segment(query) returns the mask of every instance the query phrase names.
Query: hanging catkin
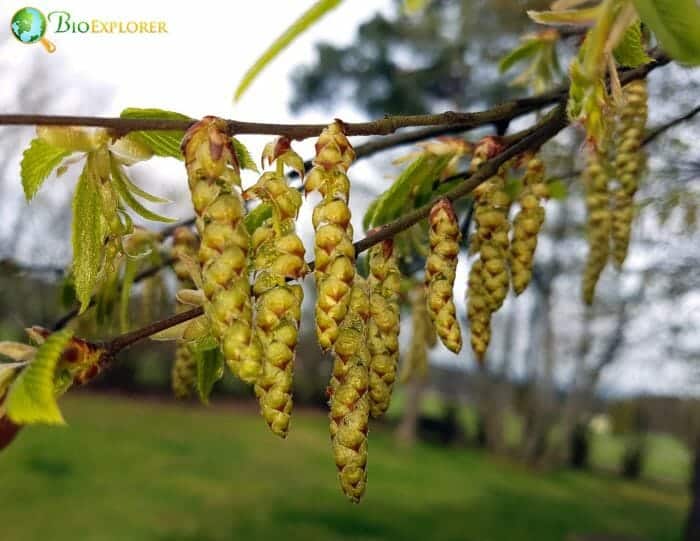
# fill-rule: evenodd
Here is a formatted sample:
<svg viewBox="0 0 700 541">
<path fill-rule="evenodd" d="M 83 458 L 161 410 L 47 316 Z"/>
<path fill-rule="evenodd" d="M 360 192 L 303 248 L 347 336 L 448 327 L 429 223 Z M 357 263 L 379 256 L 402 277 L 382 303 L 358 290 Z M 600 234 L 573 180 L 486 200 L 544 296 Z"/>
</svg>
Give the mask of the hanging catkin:
<svg viewBox="0 0 700 541">
<path fill-rule="evenodd" d="M 634 196 L 638 188 L 639 180 L 645 160 L 641 145 L 647 118 L 647 93 L 646 82 L 642 80 L 634 80 L 623 87 L 623 103 L 619 115 L 616 140 L 617 144 L 615 160 L 614 164 L 618 185 L 613 194 L 612 229 L 612 253 L 614 262 L 618 268 L 622 266 L 627 254 L 631 232 L 631 226 L 634 216 Z"/>
<path fill-rule="evenodd" d="M 425 280 L 427 291 L 427 308 L 436 331 L 442 342 L 447 348 L 456 353 L 460 352 L 462 344 L 461 331 L 456 316 L 456 310 L 453 298 L 453 291 L 459 248 L 460 233 L 457 219 L 451 204 L 448 199 L 440 199 L 431 209 L 429 216 L 429 230 L 430 253 L 426 261 L 425 272 Z"/>
<path fill-rule="evenodd" d="M 351 289 L 355 273 L 355 251 L 352 243 L 353 229 L 350 222 L 351 214 L 348 206 L 350 186 L 347 170 L 354 158 L 354 151 L 343 131 L 342 124 L 336 121 L 323 130 L 316 144 L 316 156 L 314 160 L 314 166 L 306 178 L 305 192 L 319 191 L 323 198 L 313 211 L 313 224 L 315 231 L 315 266 L 314 273 L 317 287 L 316 324 L 317 337 L 322 350 L 330 350 L 337 339 L 340 325 L 347 313 Z"/>
<path fill-rule="evenodd" d="M 583 275 L 582 292 L 583 299 L 586 304 L 592 304 L 596 285 L 610 255 L 610 242 L 612 215 L 610 207 L 609 177 L 604 153 L 594 147 L 589 147 L 587 162 L 584 172 L 584 181 L 586 194 L 588 246 L 589 250 Z"/>
<path fill-rule="evenodd" d="M 368 325 L 369 350 L 371 355 L 370 370 L 370 401 L 372 417 L 377 418 L 384 414 L 390 404 L 392 389 L 396 376 L 399 351 L 399 312 L 400 274 L 392 240 L 388 239 L 372 247 L 369 252 L 369 273 L 368 282 L 370 294 L 370 319 Z"/>
<path fill-rule="evenodd" d="M 203 291 L 206 298 L 204 308 L 214 335 L 219 340 L 227 364 L 233 373 L 243 381 L 253 383 L 261 372 L 262 349 L 252 330 L 252 307 L 248 268 L 248 255 L 250 238 L 243 221 L 245 211 L 240 193 L 239 163 L 227 132 L 227 121 L 214 117 L 205 117 L 188 129 L 182 143 L 197 226 L 201 240 L 198 257 L 202 268 Z"/>
<path fill-rule="evenodd" d="M 365 490 L 367 479 L 367 438 L 370 409 L 369 384 L 369 371 L 370 355 L 367 343 L 367 324 L 370 314 L 368 290 L 365 280 L 358 275 L 351 290 L 349 308 L 346 317 L 342 322 L 334 348 L 334 364 L 328 392 L 330 399 L 330 431 L 334 456 L 341 488 L 351 501 L 358 503 Z"/>
<path fill-rule="evenodd" d="M 186 341 L 178 340 L 176 345 L 175 358 L 173 365 L 171 382 L 174 395 L 178 398 L 185 398 L 190 396 L 195 388 L 196 380 L 196 360 Z M 184 257 L 195 261 L 197 249 L 197 238 L 188 227 L 178 227 L 173 234 L 173 241 L 172 256 L 174 260 L 173 268 L 178 279 L 178 289 L 192 288 L 193 284 L 187 266 L 184 262 Z M 187 306 L 177 301 L 177 313 L 185 310 Z"/>
<path fill-rule="evenodd" d="M 517 295 L 521 294 L 527 287 L 531 279 L 534 256 L 539 232 L 545 219 L 545 210 L 541 202 L 548 196 L 548 189 L 545 180 L 545 171 L 543 162 L 537 156 L 530 156 L 527 160 L 523 183 L 523 188 L 519 197 L 520 210 L 513 222 L 513 237 L 510 248 L 510 260 L 513 289 Z"/>
<path fill-rule="evenodd" d="M 295 231 L 295 223 L 302 200 L 299 192 L 289 187 L 284 174 L 281 157 L 274 154 L 269 156 L 270 163 L 280 157 L 276 172 L 266 172 L 245 194 L 246 198 L 255 196 L 272 207 L 272 214 L 254 233 L 252 237 L 254 280 L 255 314 L 254 323 L 255 331 L 263 347 L 263 359 L 262 372 L 255 384 L 255 392 L 259 401 L 262 415 L 273 433 L 285 438 L 288 432 L 292 407 L 292 386 L 294 363 L 303 298 L 303 290 L 300 284 L 290 282 L 302 279 L 308 268 L 304 260 L 305 251 L 302 243 Z M 295 155 L 293 151 L 287 149 L 284 156 Z M 276 145 L 285 149 L 289 145 Z"/>
<path fill-rule="evenodd" d="M 470 337 L 472 349 L 478 361 L 483 362 L 484 356 L 489 344 L 491 335 L 491 313 L 488 297 L 483 282 L 483 264 L 481 260 L 476 260 L 473 263 L 469 273 L 467 295 L 467 312 L 470 329 Z"/>
</svg>

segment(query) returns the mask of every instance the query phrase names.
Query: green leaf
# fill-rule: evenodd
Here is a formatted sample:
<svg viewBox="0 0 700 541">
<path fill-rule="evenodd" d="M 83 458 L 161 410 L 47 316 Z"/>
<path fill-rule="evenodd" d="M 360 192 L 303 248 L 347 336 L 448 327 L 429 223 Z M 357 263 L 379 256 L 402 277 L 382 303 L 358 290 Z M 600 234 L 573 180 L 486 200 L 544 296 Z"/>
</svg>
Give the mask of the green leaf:
<svg viewBox="0 0 700 541">
<path fill-rule="evenodd" d="M 390 188 L 379 196 L 370 206 L 364 216 L 363 225 L 365 229 L 381 225 L 395 218 L 403 211 L 411 196 L 415 195 L 415 204 L 423 199 L 427 200 L 425 193 L 429 195 L 432 191 L 432 184 L 438 177 L 453 155 L 439 155 L 424 153 L 408 165 L 394 182 Z"/>
<path fill-rule="evenodd" d="M 403 5 L 403 9 L 404 13 L 408 15 L 412 15 L 421 11 L 425 9 L 431 0 L 404 0 Z"/>
<path fill-rule="evenodd" d="M 239 165 L 243 169 L 247 169 L 259 173 L 259 170 L 255 162 L 247 148 L 241 141 L 234 137 L 232 137 L 231 140 L 233 148 L 238 160 Z"/>
<path fill-rule="evenodd" d="M 342 0 L 318 0 L 291 25 L 291 26 L 270 45 L 247 71 L 241 80 L 235 92 L 234 100 L 238 100 L 257 76 L 264 68 L 271 61 L 295 39 L 326 14 L 338 6 Z"/>
<path fill-rule="evenodd" d="M 259 205 L 246 215 L 244 222 L 247 230 L 251 234 L 269 218 L 272 216 L 272 208 L 267 202 Z"/>
<path fill-rule="evenodd" d="M 73 261 L 72 265 L 76 295 L 81 305 L 81 313 L 88 307 L 97 279 L 101 264 L 103 253 L 103 245 L 106 235 L 106 225 L 101 210 L 101 200 L 97 184 L 98 180 L 91 173 L 91 160 L 89 156 L 78 182 L 73 199 L 72 208 L 73 212 L 72 233 Z"/>
<path fill-rule="evenodd" d="M 642 65 L 651 61 L 651 59 L 646 53 L 642 37 L 640 22 L 636 22 L 627 28 L 623 34 L 620 42 L 613 51 L 616 62 L 622 66 L 633 68 Z"/>
<path fill-rule="evenodd" d="M 55 372 L 62 353 L 72 336 L 72 330 L 63 330 L 49 336 L 39 348 L 34 359 L 19 375 L 10 388 L 6 401 L 7 416 L 16 424 L 31 424 L 35 423 L 56 424 L 66 424 L 56 402 L 56 395 L 54 381 Z"/>
<path fill-rule="evenodd" d="M 127 256 L 125 265 L 120 294 L 120 299 L 119 316 L 121 332 L 127 332 L 129 327 L 129 310 L 131 291 L 138 266 L 137 261 L 133 258 Z"/>
<path fill-rule="evenodd" d="M 171 218 L 162 216 L 144 207 L 134 196 L 129 190 L 125 181 L 126 174 L 120 165 L 116 161 L 111 160 L 112 183 L 124 204 L 131 208 L 135 212 L 146 219 L 166 223 L 173 223 L 177 220 Z"/>
<path fill-rule="evenodd" d="M 647 25 L 655 35 L 664 51 L 677 61 L 692 65 L 700 65 L 700 7 L 695 0 L 634 0 L 634 4 L 643 23 Z"/>
<path fill-rule="evenodd" d="M 198 344 L 191 346 L 196 359 L 197 369 L 197 389 L 200 399 L 204 404 L 208 404 L 210 394 L 214 385 L 223 375 L 224 359 L 220 349 L 215 341 L 205 339 Z"/>
<path fill-rule="evenodd" d="M 25 195 L 27 201 L 31 200 L 43 183 L 53 170 L 57 168 L 63 160 L 69 156 L 72 152 L 52 145 L 39 138 L 35 138 L 31 142 L 29 147 L 24 151 L 21 163 L 21 180 Z"/>
<path fill-rule="evenodd" d="M 562 200 L 566 198 L 568 194 L 567 184 L 562 179 L 556 178 L 551 178 L 547 180 L 547 184 L 549 191 L 549 198 L 557 200 Z"/>
<path fill-rule="evenodd" d="M 182 160 L 183 158 L 180 146 L 185 131 L 180 130 L 148 130 L 131 132 L 128 137 L 134 138 L 137 142 L 146 146 L 157 156 L 166 157 L 172 157 Z M 151 119 L 194 120 L 187 116 L 176 112 L 159 109 L 150 108 L 146 109 L 132 108 L 124 109 L 119 117 L 124 118 Z"/>
<path fill-rule="evenodd" d="M 130 192 L 137 196 L 150 202 L 157 203 L 171 203 L 171 200 L 154 195 L 144 190 L 134 183 L 129 177 L 126 173 L 121 177 L 124 183 Z"/>
<path fill-rule="evenodd" d="M 527 14 L 533 21 L 541 24 L 554 25 L 566 25 L 589 26 L 595 23 L 601 11 L 601 5 L 597 5 L 592 7 L 577 9 L 569 9 L 550 11 L 542 11 L 528 10 Z"/>
<path fill-rule="evenodd" d="M 526 41 L 513 49 L 500 59 L 499 64 L 499 71 L 503 73 L 509 70 L 516 64 L 522 61 L 533 57 L 542 46 L 542 41 L 535 39 Z"/>
</svg>

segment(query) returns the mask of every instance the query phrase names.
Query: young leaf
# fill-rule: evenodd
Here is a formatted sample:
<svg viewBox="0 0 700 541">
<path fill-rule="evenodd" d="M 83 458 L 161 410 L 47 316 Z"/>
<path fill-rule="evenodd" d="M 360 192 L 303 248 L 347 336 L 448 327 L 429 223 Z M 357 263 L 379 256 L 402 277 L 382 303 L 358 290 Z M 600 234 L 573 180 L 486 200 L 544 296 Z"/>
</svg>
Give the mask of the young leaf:
<svg viewBox="0 0 700 541">
<path fill-rule="evenodd" d="M 57 364 L 65 347 L 72 337 L 72 330 L 63 330 L 49 336 L 39 348 L 34 359 L 19 375 L 9 390 L 6 402 L 6 408 L 9 419 L 17 424 L 31 424 L 35 423 L 58 424 L 66 424 L 57 405 L 54 384 L 54 377 Z"/>
<path fill-rule="evenodd" d="M 267 202 L 259 205 L 247 214 L 244 220 L 244 224 L 251 235 L 257 228 L 261 226 L 264 221 L 271 217 L 272 213 L 272 208 Z"/>
<path fill-rule="evenodd" d="M 322 17 L 340 4 L 342 0 L 318 0 L 304 13 L 280 36 L 268 47 L 244 75 L 236 90 L 234 99 L 237 101 L 252 82 L 268 63 L 272 60 L 292 42 L 296 38 L 310 27 Z"/>
<path fill-rule="evenodd" d="M 106 226 L 101 210 L 101 201 L 97 185 L 98 180 L 91 174 L 90 157 L 87 162 L 79 179 L 73 199 L 72 208 L 73 212 L 72 229 L 73 261 L 72 265 L 76 294 L 81 306 L 81 313 L 88 307 L 96 283 L 102 260 Z"/>
<path fill-rule="evenodd" d="M 124 180 L 126 175 L 122 168 L 115 160 L 111 160 L 112 182 L 123 203 L 129 207 L 145 219 L 167 223 L 175 223 L 175 219 L 170 218 L 159 215 L 143 206 L 133 195 L 129 190 Z"/>
<path fill-rule="evenodd" d="M 184 131 L 178 130 L 148 130 L 131 132 L 127 137 L 133 138 L 138 142 L 148 147 L 155 155 L 165 157 L 173 157 L 181 160 L 183 157 L 180 148 L 180 144 L 184 135 Z M 121 118 L 156 119 L 193 120 L 189 117 L 176 112 L 158 109 L 126 108 L 120 115 Z"/>
<path fill-rule="evenodd" d="M 241 141 L 234 137 L 231 137 L 231 142 L 241 168 L 250 170 L 259 173 L 259 170 L 255 162 L 247 148 Z"/>
<path fill-rule="evenodd" d="M 139 197 L 147 201 L 155 203 L 171 203 L 171 200 L 154 195 L 144 190 L 137 185 L 131 180 L 127 174 L 122 175 L 122 180 L 130 192 Z"/>
<path fill-rule="evenodd" d="M 613 52 L 616 62 L 622 66 L 633 68 L 652 61 L 646 53 L 642 39 L 641 27 L 639 22 L 628 27 L 623 34 L 620 42 L 615 48 Z"/>
<path fill-rule="evenodd" d="M 27 344 L 9 341 L 0 341 L 0 355 L 11 358 L 13 361 L 20 362 L 30 360 L 35 354 L 36 348 Z M 0 364 L 0 368 L 6 364 Z"/>
<path fill-rule="evenodd" d="M 567 197 L 568 191 L 566 184 L 562 180 L 558 178 L 551 178 L 547 180 L 547 184 L 549 192 L 549 198 L 557 200 L 562 200 Z"/>
<path fill-rule="evenodd" d="M 540 47 L 542 46 L 542 41 L 535 39 L 531 39 L 517 46 L 500 59 L 499 64 L 499 71 L 503 73 L 511 69 L 514 65 L 535 55 Z"/>
<path fill-rule="evenodd" d="M 214 385 L 223 375 L 224 360 L 220 348 L 216 345 L 202 349 L 205 345 L 193 345 L 193 351 L 197 364 L 197 388 L 200 399 L 204 404 L 208 404 L 210 394 Z M 212 346 L 207 341 L 206 346 Z"/>
<path fill-rule="evenodd" d="M 29 147 L 24 151 L 21 163 L 21 180 L 25 195 L 27 201 L 31 200 L 43 183 L 53 170 L 57 168 L 63 160 L 69 156 L 72 152 L 52 145 L 39 138 L 35 138 L 31 142 Z"/>
<path fill-rule="evenodd" d="M 127 256 L 125 265 L 120 294 L 120 299 L 119 316 L 121 333 L 128 331 L 129 323 L 129 310 L 131 291 L 138 266 L 137 261 L 133 258 Z"/>
<path fill-rule="evenodd" d="M 700 7 L 695 0 L 634 0 L 634 4 L 643 23 L 647 25 L 655 35 L 664 51 L 677 61 L 692 65 L 700 65 Z"/>
</svg>

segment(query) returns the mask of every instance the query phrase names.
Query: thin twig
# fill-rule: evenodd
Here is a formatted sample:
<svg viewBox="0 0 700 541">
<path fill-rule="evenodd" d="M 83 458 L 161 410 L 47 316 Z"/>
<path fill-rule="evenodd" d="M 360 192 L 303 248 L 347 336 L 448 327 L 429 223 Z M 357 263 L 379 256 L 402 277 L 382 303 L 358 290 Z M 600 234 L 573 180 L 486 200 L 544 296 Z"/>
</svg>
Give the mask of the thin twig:
<svg viewBox="0 0 700 541">
<path fill-rule="evenodd" d="M 649 131 L 643 140 L 642 144 L 645 145 L 650 143 L 667 131 L 672 128 L 691 119 L 700 112 L 700 105 L 698 105 L 686 113 L 667 122 L 660 125 Z"/>
</svg>

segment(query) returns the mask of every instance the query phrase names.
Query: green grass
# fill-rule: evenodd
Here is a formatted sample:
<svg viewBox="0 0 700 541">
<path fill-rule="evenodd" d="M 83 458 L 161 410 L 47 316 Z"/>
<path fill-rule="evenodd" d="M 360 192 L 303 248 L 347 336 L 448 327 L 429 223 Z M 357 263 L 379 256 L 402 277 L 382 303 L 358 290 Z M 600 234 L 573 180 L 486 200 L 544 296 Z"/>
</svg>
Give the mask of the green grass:
<svg viewBox="0 0 700 541">
<path fill-rule="evenodd" d="M 4 540 L 161 540 L 165 541 L 362 539 L 563 540 L 570 532 L 614 532 L 659 541 L 679 539 L 686 499 L 681 489 L 661 488 L 606 477 L 566 472 L 542 474 L 468 450 L 418 446 L 408 451 L 396 447 L 390 434 L 377 427 L 370 435 L 369 490 L 360 506 L 349 504 L 338 489 L 329 449 L 326 419 L 321 413 L 297 412 L 289 438 L 284 442 L 272 436 L 251 408 L 223 405 L 210 408 L 78 394 L 61 401 L 69 428 L 36 427 L 25 429 L 16 442 L 0 455 L 0 538 Z"/>
</svg>

